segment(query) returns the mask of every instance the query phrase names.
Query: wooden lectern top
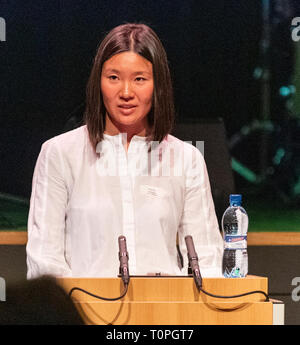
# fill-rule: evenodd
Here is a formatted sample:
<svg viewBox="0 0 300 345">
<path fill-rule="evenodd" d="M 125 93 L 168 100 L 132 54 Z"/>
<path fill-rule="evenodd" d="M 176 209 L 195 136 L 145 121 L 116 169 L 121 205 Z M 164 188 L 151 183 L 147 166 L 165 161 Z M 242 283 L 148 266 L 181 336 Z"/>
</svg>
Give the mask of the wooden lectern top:
<svg viewBox="0 0 300 345">
<path fill-rule="evenodd" d="M 87 324 L 116 324 L 139 325 L 189 325 L 212 324 L 272 324 L 272 302 L 265 302 L 264 294 L 254 294 L 232 299 L 224 299 L 208 296 L 196 289 L 193 277 L 146 277 L 131 277 L 127 293 L 121 300 L 113 301 L 104 301 L 88 295 L 80 291 L 74 291 L 72 297 L 77 307 Z M 213 294 L 226 296 L 240 294 L 252 291 L 261 290 L 268 294 L 268 278 L 249 275 L 244 278 L 203 278 L 203 289 Z M 124 288 L 121 278 L 58 278 L 57 282 L 68 292 L 74 287 L 78 287 L 99 296 L 113 298 L 122 295 Z"/>
</svg>

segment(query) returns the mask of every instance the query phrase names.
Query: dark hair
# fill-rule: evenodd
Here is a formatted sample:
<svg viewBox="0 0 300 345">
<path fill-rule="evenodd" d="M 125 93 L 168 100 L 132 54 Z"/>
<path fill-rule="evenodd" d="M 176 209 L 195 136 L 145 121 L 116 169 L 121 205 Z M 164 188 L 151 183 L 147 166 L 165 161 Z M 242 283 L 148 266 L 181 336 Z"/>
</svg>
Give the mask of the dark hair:
<svg viewBox="0 0 300 345">
<path fill-rule="evenodd" d="M 132 51 L 140 55 L 152 63 L 153 68 L 154 88 L 152 107 L 148 115 L 148 122 L 151 129 L 148 139 L 161 142 L 167 134 L 172 131 L 174 120 L 174 114 L 173 91 L 166 53 L 160 40 L 153 30 L 145 24 L 134 24 L 128 23 L 116 27 L 108 33 L 101 43 L 97 51 L 87 86 L 86 95 L 86 107 L 84 116 L 88 131 L 91 143 L 95 149 L 98 142 L 103 139 L 103 133 L 105 129 L 105 118 L 106 112 L 101 93 L 101 75 L 103 64 L 114 55 L 124 52 Z"/>
</svg>

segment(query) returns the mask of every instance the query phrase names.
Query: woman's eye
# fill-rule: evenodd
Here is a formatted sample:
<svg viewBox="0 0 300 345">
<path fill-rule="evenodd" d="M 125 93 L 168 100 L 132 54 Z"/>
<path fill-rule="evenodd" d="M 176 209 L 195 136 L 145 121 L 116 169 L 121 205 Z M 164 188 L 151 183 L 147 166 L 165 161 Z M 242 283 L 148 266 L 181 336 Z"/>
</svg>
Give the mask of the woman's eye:
<svg viewBox="0 0 300 345">
<path fill-rule="evenodd" d="M 146 79 L 142 77 L 137 77 L 135 80 L 138 82 L 145 81 Z"/>
<path fill-rule="evenodd" d="M 117 80 L 117 76 L 113 75 L 109 76 L 108 75 L 108 79 L 113 80 Z"/>
</svg>

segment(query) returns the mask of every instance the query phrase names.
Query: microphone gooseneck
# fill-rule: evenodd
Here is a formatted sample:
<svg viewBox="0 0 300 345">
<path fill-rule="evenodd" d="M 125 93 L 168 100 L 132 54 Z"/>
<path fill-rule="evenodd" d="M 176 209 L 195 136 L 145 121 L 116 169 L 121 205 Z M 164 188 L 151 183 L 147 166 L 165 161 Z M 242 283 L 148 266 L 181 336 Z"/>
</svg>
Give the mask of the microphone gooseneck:
<svg viewBox="0 0 300 345">
<path fill-rule="evenodd" d="M 195 283 L 198 290 L 199 291 L 201 290 L 202 286 L 202 279 L 198 262 L 198 258 L 197 253 L 196 253 L 192 236 L 188 235 L 185 237 L 186 247 L 187 245 L 188 258 L 189 262 L 194 278 Z"/>
<path fill-rule="evenodd" d="M 263 291 L 261 290 L 250 291 L 236 295 L 230 295 L 226 296 L 213 294 L 204 290 L 202 287 L 202 279 L 199 267 L 197 253 L 196 253 L 192 236 L 189 235 L 185 237 L 186 246 L 187 246 L 189 264 L 192 270 L 195 283 L 198 290 L 200 293 L 200 291 L 209 296 L 216 298 L 223 298 L 225 299 L 236 298 L 258 293 L 264 295 L 266 299 L 265 300 L 267 303 L 269 300 L 269 295 Z"/>
<path fill-rule="evenodd" d="M 127 294 L 129 282 L 129 276 L 128 261 L 129 257 L 128 255 L 126 243 L 126 239 L 123 235 L 118 238 L 119 248 L 120 272 L 121 277 L 124 284 L 124 291 L 120 296 L 111 298 L 112 297 L 104 297 L 97 295 L 79 287 L 73 287 L 69 292 L 69 297 L 71 297 L 72 293 L 77 290 L 82 292 L 95 298 L 107 301 L 116 301 L 121 299 Z"/>
<path fill-rule="evenodd" d="M 129 258 L 127 250 L 126 240 L 125 236 L 120 236 L 118 237 L 119 249 L 119 257 L 120 265 L 119 272 L 123 281 L 124 285 L 128 285 L 130 280 L 129 273 L 128 262 Z"/>
<path fill-rule="evenodd" d="M 202 279 L 199 267 L 197 253 L 196 253 L 193 241 L 192 236 L 189 235 L 185 237 L 188 254 L 189 263 L 193 273 L 194 281 L 199 292 L 201 291 L 207 295 L 217 298 L 236 298 L 248 295 L 253 294 L 259 293 L 264 295 L 267 301 L 269 301 L 269 296 L 265 292 L 260 290 L 252 291 L 244 293 L 237 295 L 226 296 L 216 295 L 206 291 L 202 287 Z M 75 291 L 78 290 L 91 296 L 103 300 L 110 301 L 114 301 L 122 299 L 127 293 L 130 278 L 129 274 L 128 263 L 129 258 L 126 243 L 126 239 L 123 235 L 118 238 L 119 248 L 120 274 L 124 284 L 125 289 L 121 296 L 114 298 L 102 297 L 78 287 L 74 287 L 70 290 L 69 294 L 70 298 L 74 290 Z"/>
</svg>

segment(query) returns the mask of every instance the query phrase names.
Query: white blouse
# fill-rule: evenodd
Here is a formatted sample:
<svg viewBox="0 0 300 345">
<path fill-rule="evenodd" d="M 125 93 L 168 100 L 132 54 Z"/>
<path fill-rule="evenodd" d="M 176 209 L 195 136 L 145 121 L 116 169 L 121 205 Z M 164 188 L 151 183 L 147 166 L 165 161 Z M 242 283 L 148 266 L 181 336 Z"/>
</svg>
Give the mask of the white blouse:
<svg viewBox="0 0 300 345">
<path fill-rule="evenodd" d="M 116 277 L 119 273 L 118 236 L 125 235 L 129 257 L 129 275 L 165 274 L 174 275 L 186 275 L 188 263 L 184 236 L 192 235 L 199 260 L 200 270 L 203 276 L 221 276 L 223 244 L 216 217 L 206 166 L 202 155 L 197 148 L 174 137 L 170 134 L 158 145 L 146 141 L 145 137 L 135 136 L 131 139 L 127 153 L 122 142 L 123 134 L 112 136 L 105 134 L 95 153 L 90 143 L 86 125 L 52 138 L 43 144 L 35 167 L 28 223 L 27 263 L 29 279 L 45 274 L 61 277 Z M 183 268 L 178 264 L 177 239 L 183 259 Z"/>
</svg>

